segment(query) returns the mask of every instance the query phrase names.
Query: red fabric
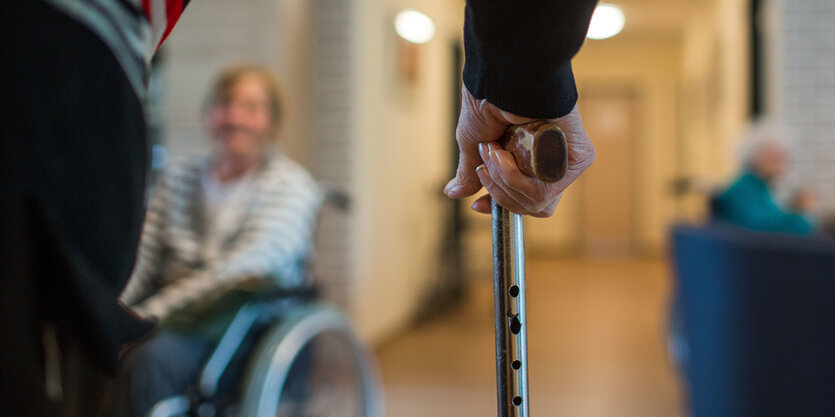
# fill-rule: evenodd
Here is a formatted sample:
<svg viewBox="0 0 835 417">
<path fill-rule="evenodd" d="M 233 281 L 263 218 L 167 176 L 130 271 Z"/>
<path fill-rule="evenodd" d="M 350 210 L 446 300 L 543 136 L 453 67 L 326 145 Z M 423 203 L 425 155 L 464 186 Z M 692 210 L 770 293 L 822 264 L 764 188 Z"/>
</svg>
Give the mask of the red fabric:
<svg viewBox="0 0 835 417">
<path fill-rule="evenodd" d="M 160 42 L 160 46 L 168 36 L 180 17 L 184 8 L 183 0 L 166 0 L 166 12 L 167 22 L 165 31 Z"/>
<path fill-rule="evenodd" d="M 144 12 L 148 18 L 149 21 L 151 21 L 151 16 L 152 6 L 151 1 L 153 0 L 142 0 L 142 7 Z"/>
</svg>

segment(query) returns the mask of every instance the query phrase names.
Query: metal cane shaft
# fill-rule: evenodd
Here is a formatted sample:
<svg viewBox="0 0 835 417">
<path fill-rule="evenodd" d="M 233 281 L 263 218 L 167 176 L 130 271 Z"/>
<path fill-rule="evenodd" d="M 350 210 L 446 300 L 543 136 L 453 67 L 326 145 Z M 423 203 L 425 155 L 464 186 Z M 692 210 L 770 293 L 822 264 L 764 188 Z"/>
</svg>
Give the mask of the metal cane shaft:
<svg viewBox="0 0 835 417">
<path fill-rule="evenodd" d="M 509 326 L 507 315 L 509 311 L 508 302 L 506 295 L 510 285 L 509 281 L 511 273 L 509 220 L 509 213 L 494 201 L 492 205 L 493 268 L 494 304 L 494 321 L 496 357 L 496 370 L 498 413 L 498 417 L 507 417 L 512 415 L 511 398 L 514 390 L 509 371 L 510 370 L 508 358 Z"/>
<path fill-rule="evenodd" d="M 493 201 L 492 208 L 494 303 L 498 413 L 498 417 L 529 417 L 526 303 L 525 292 L 525 262 L 523 216 L 508 211 Z M 497 142 L 512 154 L 521 172 L 547 182 L 555 182 L 560 180 L 566 172 L 568 150 L 565 136 L 561 129 L 551 122 L 537 121 L 512 127 Z"/>
<path fill-rule="evenodd" d="M 498 413 L 499 417 L 527 417 L 529 413 L 527 365 L 527 354 L 525 286 L 524 239 L 522 216 L 509 212 L 494 202 L 493 208 L 494 290 L 494 303 L 495 325 Z"/>
<path fill-rule="evenodd" d="M 514 308 L 520 324 L 518 333 L 513 333 L 513 327 L 510 332 L 515 335 L 511 340 L 511 357 L 519 357 L 520 364 L 511 360 L 511 368 L 515 370 L 518 390 L 521 394 L 522 401 L 519 416 L 527 417 L 529 414 L 527 336 L 526 291 L 525 256 L 523 217 L 517 214 L 511 214 L 512 225 L 511 230 L 513 255 L 511 259 L 513 267 L 512 284 L 508 292 L 514 302 L 509 304 Z M 514 284 L 518 290 L 514 291 Z"/>
</svg>

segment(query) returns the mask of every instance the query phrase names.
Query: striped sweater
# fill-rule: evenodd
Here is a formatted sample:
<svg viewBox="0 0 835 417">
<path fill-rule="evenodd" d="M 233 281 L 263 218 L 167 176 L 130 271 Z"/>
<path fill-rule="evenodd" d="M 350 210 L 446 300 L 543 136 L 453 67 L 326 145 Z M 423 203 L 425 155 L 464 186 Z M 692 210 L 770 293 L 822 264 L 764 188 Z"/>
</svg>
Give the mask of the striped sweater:
<svg viewBox="0 0 835 417">
<path fill-rule="evenodd" d="M 209 240 L 203 222 L 203 174 L 208 163 L 208 158 L 191 158 L 173 163 L 160 180 L 149 205 L 134 273 L 119 299 L 143 317 L 163 320 L 173 313 L 211 302 L 231 289 L 268 285 L 282 287 L 295 287 L 306 279 L 306 266 L 312 247 L 313 233 L 323 195 L 319 187 L 306 170 L 284 155 L 279 154 L 271 157 L 252 182 L 253 190 L 239 206 L 239 226 L 226 232 L 222 239 L 219 256 L 208 260 L 204 248 Z"/>
<path fill-rule="evenodd" d="M 113 53 L 131 84 L 135 92 L 140 99 L 145 97 L 149 65 L 156 51 L 170 33 L 190 0 L 44 0 L 86 27 L 100 38 Z"/>
</svg>

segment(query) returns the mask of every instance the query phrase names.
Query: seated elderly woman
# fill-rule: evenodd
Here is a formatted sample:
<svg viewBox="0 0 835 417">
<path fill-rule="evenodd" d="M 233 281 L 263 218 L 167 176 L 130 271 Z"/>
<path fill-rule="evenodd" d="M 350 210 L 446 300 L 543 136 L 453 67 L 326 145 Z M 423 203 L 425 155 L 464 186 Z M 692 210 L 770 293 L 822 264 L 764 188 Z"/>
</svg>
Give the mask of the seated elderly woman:
<svg viewBox="0 0 835 417">
<path fill-rule="evenodd" d="M 788 148 L 785 142 L 785 135 L 776 125 L 765 122 L 759 122 L 750 127 L 743 144 L 743 170 L 737 179 L 722 193 L 713 202 L 716 217 L 727 222 L 750 229 L 762 231 L 807 234 L 812 232 L 814 228 L 811 213 L 815 205 L 814 195 L 808 190 L 798 190 L 787 210 L 780 206 L 773 195 L 773 187 L 777 180 L 785 173 L 788 163 Z"/>
<path fill-rule="evenodd" d="M 207 120 L 213 146 L 211 156 L 187 159 L 173 164 L 161 178 L 150 203 L 134 274 L 120 299 L 137 314 L 159 323 L 157 333 L 127 356 L 115 401 L 116 415 L 143 416 L 158 401 L 186 390 L 237 309 L 263 287 L 296 287 L 306 280 L 306 264 L 312 245 L 313 228 L 322 198 L 318 185 L 305 170 L 279 151 L 275 145 L 282 114 L 276 81 L 266 69 L 254 66 L 241 66 L 226 70 L 218 79 L 207 103 Z"/>
</svg>

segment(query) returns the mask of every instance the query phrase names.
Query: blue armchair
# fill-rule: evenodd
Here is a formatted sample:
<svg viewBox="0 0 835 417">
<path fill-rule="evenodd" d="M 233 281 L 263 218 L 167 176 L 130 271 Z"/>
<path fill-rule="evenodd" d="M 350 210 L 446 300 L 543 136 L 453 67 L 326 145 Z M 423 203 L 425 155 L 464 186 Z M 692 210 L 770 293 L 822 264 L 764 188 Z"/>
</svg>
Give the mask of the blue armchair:
<svg viewBox="0 0 835 417">
<path fill-rule="evenodd" d="M 688 387 L 690 412 L 695 417 L 750 417 L 835 416 L 835 240 L 820 237 L 814 238 L 746 231 L 729 225 L 714 224 L 700 227 L 680 226 L 672 230 L 673 265 L 677 280 L 673 311 L 688 352 L 683 374 Z"/>
</svg>

